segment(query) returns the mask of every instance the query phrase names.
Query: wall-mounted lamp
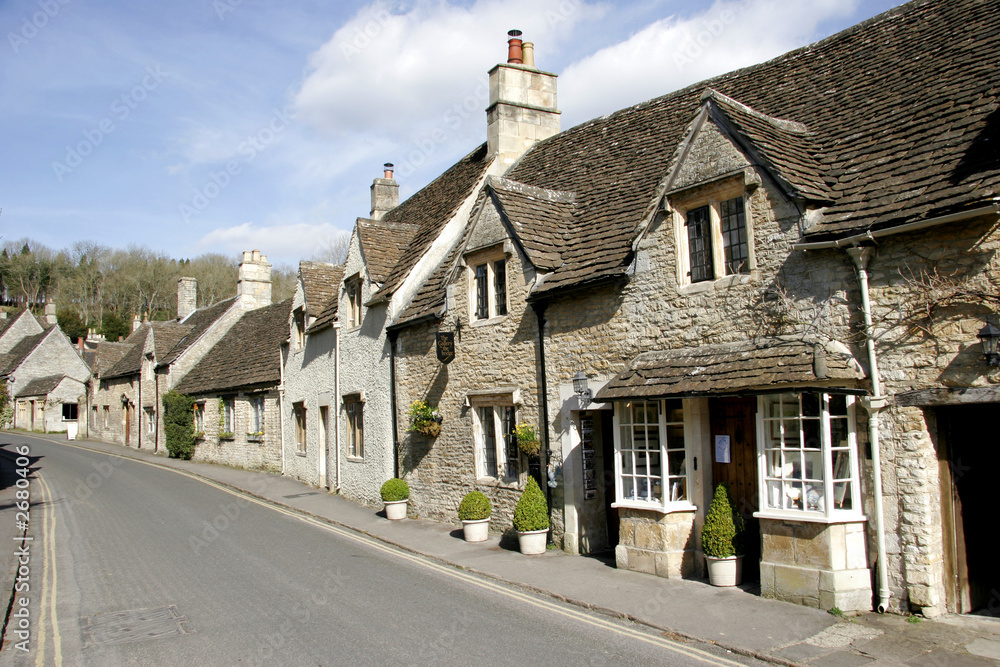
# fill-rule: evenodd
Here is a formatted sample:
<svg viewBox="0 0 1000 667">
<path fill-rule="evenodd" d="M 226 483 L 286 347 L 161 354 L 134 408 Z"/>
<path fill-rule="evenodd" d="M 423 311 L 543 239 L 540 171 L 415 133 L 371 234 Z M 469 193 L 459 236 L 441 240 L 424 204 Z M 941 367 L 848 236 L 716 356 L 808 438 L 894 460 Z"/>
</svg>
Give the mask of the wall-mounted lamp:
<svg viewBox="0 0 1000 667">
<path fill-rule="evenodd" d="M 1000 365 L 1000 352 L 998 352 L 998 343 L 1000 343 L 1000 329 L 990 320 L 996 316 L 987 316 L 986 320 L 987 324 L 979 331 L 977 335 L 981 342 L 984 356 L 990 366 L 996 366 Z"/>
<path fill-rule="evenodd" d="M 587 406 L 592 402 L 593 396 L 592 392 L 588 385 L 588 379 L 586 375 L 583 371 L 578 371 L 573 378 L 573 386 L 574 392 L 580 399 L 581 406 Z"/>
</svg>

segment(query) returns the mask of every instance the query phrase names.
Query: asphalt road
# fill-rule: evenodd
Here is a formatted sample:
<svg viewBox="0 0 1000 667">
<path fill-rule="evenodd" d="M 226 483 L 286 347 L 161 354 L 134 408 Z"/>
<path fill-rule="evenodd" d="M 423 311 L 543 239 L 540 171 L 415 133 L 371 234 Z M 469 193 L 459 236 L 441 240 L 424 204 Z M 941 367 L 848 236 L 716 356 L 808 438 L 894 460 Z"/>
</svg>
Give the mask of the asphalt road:
<svg viewBox="0 0 1000 667">
<path fill-rule="evenodd" d="M 31 623 L 26 653 L 16 647 L 18 617 L 8 624 L 0 665 L 365 665 L 372 664 L 465 665 L 583 664 L 660 665 L 748 664 L 747 659 L 668 640 L 640 628 L 492 582 L 389 547 L 382 543 L 170 470 L 21 435 L 3 433 L 0 442 L 8 452 L 27 445 L 35 472 L 31 481 L 29 590 L 15 597 L 14 611 L 25 607 Z M 2 522 L 14 521 L 11 507 L 0 512 Z"/>
</svg>

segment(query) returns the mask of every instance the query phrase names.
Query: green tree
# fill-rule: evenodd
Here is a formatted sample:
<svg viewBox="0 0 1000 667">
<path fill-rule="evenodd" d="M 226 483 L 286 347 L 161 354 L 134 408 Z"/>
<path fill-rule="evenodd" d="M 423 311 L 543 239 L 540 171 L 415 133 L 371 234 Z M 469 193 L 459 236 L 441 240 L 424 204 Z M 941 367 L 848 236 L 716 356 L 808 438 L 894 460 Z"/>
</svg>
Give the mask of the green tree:
<svg viewBox="0 0 1000 667">
<path fill-rule="evenodd" d="M 80 338 L 86 339 L 88 331 L 87 325 L 77 313 L 67 308 L 62 308 L 57 311 L 57 324 L 66 336 L 73 340 L 77 340 Z"/>
<path fill-rule="evenodd" d="M 131 332 L 131 324 L 115 312 L 110 312 L 105 314 L 101 331 L 107 341 L 117 341 L 119 337 L 124 338 L 128 336 Z"/>
<path fill-rule="evenodd" d="M 173 458 L 190 459 L 194 452 L 196 443 L 193 417 L 194 399 L 187 395 L 174 391 L 170 391 L 163 395 L 164 419 L 164 426 L 167 450 Z"/>
</svg>

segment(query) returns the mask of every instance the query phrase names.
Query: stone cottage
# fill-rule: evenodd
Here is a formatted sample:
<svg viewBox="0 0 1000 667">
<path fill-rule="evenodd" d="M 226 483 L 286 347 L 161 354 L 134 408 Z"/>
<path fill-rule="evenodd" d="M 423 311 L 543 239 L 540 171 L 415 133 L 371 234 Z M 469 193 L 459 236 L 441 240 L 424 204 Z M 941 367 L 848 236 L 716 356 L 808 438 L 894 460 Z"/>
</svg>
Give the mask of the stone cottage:
<svg viewBox="0 0 1000 667">
<path fill-rule="evenodd" d="M 917 610 L 929 615 L 984 607 L 999 588 L 978 526 L 997 447 L 975 447 L 995 396 L 995 356 L 985 360 L 976 336 L 997 304 L 997 163 L 998 87 L 995 71 L 998 17 L 988 1 L 914 1 L 811 46 L 577 126 L 537 143 L 500 178 L 485 180 L 457 244 L 391 325 L 397 421 L 403 432 L 407 401 L 428 398 L 444 413 L 443 432 L 432 441 L 407 434 L 399 459 L 420 515 L 450 518 L 463 492 L 478 487 L 493 495 L 504 523 L 530 460 L 513 451 L 509 432 L 516 421 L 537 425 L 544 443 L 537 470 L 550 489 L 555 539 L 572 553 L 614 548 L 618 566 L 667 577 L 701 574 L 700 527 L 716 484 L 726 483 L 749 527 L 745 570 L 766 595 L 821 608 Z M 443 361 L 434 345 L 442 332 L 454 337 L 454 360 Z M 507 63 L 520 76 L 533 68 Z"/>
<path fill-rule="evenodd" d="M 339 292 L 343 276 L 343 267 L 327 263 L 302 261 L 299 266 L 298 281 L 281 343 L 283 431 L 282 473 L 308 483 L 326 488 L 339 489 L 339 416 L 337 395 L 339 347 Z"/>
<path fill-rule="evenodd" d="M 280 472 L 283 466 L 282 429 L 279 396 L 279 385 L 281 378 L 281 346 L 287 338 L 287 327 L 291 301 L 286 301 L 246 312 L 182 379 L 173 390 L 195 398 L 194 417 L 197 442 L 193 459 L 244 468 Z"/>
<path fill-rule="evenodd" d="M 90 369 L 69 340 L 56 325 L 52 324 L 39 332 L 21 336 L 19 340 L 0 355 L 0 382 L 7 383 L 8 392 L 14 403 L 13 427 L 46 432 L 77 432 L 79 415 L 86 412 L 80 407 L 86 405 L 86 383 L 90 375 Z M 15 335 L 41 326 L 30 313 L 24 312 L 4 331 L 3 340 L 6 347 Z"/>
<path fill-rule="evenodd" d="M 245 251 L 239 269 L 237 296 L 197 310 L 197 283 L 192 277 L 178 280 L 178 320 L 166 322 L 133 323 L 133 332 L 123 343 L 129 348 L 116 363 L 92 378 L 90 395 L 91 435 L 110 442 L 149 449 L 158 454 L 167 454 L 163 436 L 162 395 L 174 387 L 229 330 L 244 313 L 271 304 L 271 265 L 259 250 Z"/>
</svg>

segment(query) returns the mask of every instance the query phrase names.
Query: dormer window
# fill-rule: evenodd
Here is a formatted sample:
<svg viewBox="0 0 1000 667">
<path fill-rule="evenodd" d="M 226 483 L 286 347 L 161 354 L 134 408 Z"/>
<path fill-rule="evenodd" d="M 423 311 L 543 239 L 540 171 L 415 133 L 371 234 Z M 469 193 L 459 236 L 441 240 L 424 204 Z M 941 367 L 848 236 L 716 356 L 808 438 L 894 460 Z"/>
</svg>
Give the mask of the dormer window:
<svg viewBox="0 0 1000 667">
<path fill-rule="evenodd" d="M 746 200 L 741 187 L 717 188 L 712 191 L 672 201 L 676 213 L 678 258 L 678 278 L 681 285 L 699 283 L 742 274 L 749 274 L 754 267 L 752 252 L 752 230 L 748 222 Z"/>
<path fill-rule="evenodd" d="M 486 320 L 507 315 L 507 291 L 506 260 L 503 256 L 478 263 L 473 266 L 474 278 L 473 293 L 474 297 L 473 310 L 475 320 Z"/>
<path fill-rule="evenodd" d="M 294 312 L 294 332 L 293 332 L 296 349 L 302 349 L 305 344 L 305 315 L 304 310 L 300 308 Z"/>
<path fill-rule="evenodd" d="M 345 289 L 349 303 L 349 327 L 354 328 L 361 326 L 363 316 L 362 305 L 362 287 L 359 275 L 345 281 Z"/>
</svg>

